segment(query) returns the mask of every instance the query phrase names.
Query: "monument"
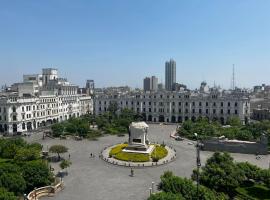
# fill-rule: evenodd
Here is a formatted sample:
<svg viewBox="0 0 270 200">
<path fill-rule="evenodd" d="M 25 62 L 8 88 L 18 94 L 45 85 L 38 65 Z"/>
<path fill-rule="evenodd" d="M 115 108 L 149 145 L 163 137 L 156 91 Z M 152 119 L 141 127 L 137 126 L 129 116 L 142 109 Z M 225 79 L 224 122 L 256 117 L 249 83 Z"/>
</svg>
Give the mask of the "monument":
<svg viewBox="0 0 270 200">
<path fill-rule="evenodd" d="M 128 146 L 124 149 L 123 150 L 124 152 L 143 153 L 147 154 L 151 153 L 154 147 L 153 145 L 148 145 L 150 144 L 148 138 L 148 132 L 149 126 L 144 122 L 132 122 L 130 126 L 129 127 L 129 141 Z"/>
</svg>

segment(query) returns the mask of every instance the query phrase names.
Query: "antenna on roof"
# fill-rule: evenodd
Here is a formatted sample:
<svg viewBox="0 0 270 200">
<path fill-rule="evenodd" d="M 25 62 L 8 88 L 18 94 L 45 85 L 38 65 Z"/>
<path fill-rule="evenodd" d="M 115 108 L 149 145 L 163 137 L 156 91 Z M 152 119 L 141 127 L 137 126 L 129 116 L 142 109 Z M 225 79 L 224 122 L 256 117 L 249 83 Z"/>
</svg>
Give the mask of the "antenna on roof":
<svg viewBox="0 0 270 200">
<path fill-rule="evenodd" d="M 233 71 L 231 83 L 231 89 L 234 90 L 235 90 L 235 66 L 233 63 Z"/>
</svg>

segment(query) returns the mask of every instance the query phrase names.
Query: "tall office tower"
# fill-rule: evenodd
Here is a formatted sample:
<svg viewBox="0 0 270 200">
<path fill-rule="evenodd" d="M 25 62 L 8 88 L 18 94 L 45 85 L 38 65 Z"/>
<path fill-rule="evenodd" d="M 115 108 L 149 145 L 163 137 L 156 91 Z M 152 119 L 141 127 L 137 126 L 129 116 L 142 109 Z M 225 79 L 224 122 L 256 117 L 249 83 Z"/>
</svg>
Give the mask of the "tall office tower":
<svg viewBox="0 0 270 200">
<path fill-rule="evenodd" d="M 145 77 L 143 82 L 145 83 L 143 83 L 144 87 L 144 91 L 150 91 L 152 87 L 151 84 L 151 78 L 149 77 Z"/>
<path fill-rule="evenodd" d="M 158 78 L 156 76 L 152 76 L 151 79 L 151 83 L 152 87 L 150 89 L 153 91 L 157 91 L 158 87 Z"/>
<path fill-rule="evenodd" d="M 171 61 L 166 61 L 165 64 L 165 89 L 171 91 L 172 91 L 173 87 L 173 84 L 176 83 L 176 62 L 172 59 L 169 60 Z"/>
</svg>

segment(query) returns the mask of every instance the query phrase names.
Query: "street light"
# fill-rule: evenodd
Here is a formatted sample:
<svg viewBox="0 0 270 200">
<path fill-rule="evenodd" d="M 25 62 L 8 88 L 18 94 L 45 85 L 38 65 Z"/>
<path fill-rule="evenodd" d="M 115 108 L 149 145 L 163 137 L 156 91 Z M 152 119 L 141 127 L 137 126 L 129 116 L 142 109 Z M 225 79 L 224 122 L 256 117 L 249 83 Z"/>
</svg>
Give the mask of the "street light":
<svg viewBox="0 0 270 200">
<path fill-rule="evenodd" d="M 197 199 L 199 199 L 199 171 L 201 166 L 200 153 L 200 149 L 202 145 L 199 143 L 198 135 L 199 134 L 195 133 L 194 134 L 197 140 L 196 147 L 197 152 L 196 156 L 197 172 Z"/>
</svg>

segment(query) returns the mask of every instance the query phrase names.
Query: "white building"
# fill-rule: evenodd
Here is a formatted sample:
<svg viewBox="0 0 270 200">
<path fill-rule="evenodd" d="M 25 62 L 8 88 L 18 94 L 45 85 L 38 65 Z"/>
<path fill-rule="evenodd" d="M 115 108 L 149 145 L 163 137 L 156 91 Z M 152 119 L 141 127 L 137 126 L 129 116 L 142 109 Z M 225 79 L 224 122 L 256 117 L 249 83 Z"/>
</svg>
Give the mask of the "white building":
<svg viewBox="0 0 270 200">
<path fill-rule="evenodd" d="M 57 69 L 48 68 L 42 70 L 42 75 L 23 75 L 23 83 L 17 83 L 12 85 L 10 90 L 0 93 L 0 133 L 16 134 L 18 132 L 22 132 L 31 130 L 57 122 L 60 122 L 68 119 L 72 117 L 77 117 L 89 113 L 93 113 L 93 101 L 92 96 L 82 92 L 78 93 L 79 89 L 78 86 L 70 84 L 66 79 L 59 78 Z"/>
<path fill-rule="evenodd" d="M 199 117 L 206 117 L 210 120 L 219 120 L 223 125 L 231 117 L 235 116 L 240 118 L 243 123 L 247 123 L 250 118 L 250 98 L 244 94 L 235 94 L 224 91 L 212 90 L 207 93 L 203 93 L 198 91 L 169 91 L 147 92 L 141 92 L 125 94 L 116 94 L 114 95 L 102 94 L 95 96 L 95 114 L 99 115 L 107 111 L 111 102 L 117 102 L 120 109 L 128 108 L 143 115 L 145 121 L 156 122 L 171 122 L 173 123 L 178 122 L 180 123 L 189 119 L 194 121 Z"/>
</svg>

